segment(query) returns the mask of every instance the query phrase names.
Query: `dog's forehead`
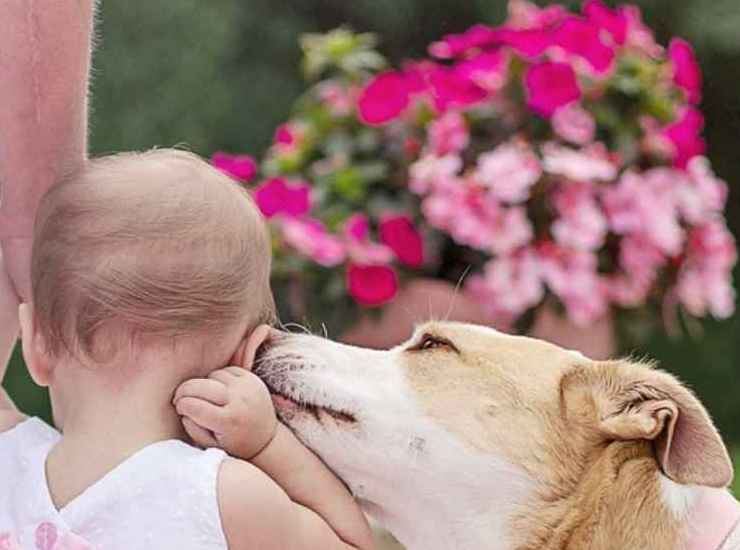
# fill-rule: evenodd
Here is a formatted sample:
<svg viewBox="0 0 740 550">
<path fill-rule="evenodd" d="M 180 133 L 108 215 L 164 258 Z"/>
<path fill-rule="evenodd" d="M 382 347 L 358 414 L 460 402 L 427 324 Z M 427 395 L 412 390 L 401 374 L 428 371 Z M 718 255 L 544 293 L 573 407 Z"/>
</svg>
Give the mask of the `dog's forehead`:
<svg viewBox="0 0 740 550">
<path fill-rule="evenodd" d="M 463 323 L 442 321 L 430 321 L 417 326 L 410 341 L 415 341 L 424 334 L 429 334 L 443 336 L 452 341 L 459 348 L 464 351 L 475 352 L 495 353 L 501 358 L 508 356 L 519 361 L 526 359 L 528 364 L 551 364 L 579 362 L 588 360 L 580 353 L 573 350 L 569 350 L 548 342 L 530 337 L 508 334 L 490 327 Z"/>
</svg>

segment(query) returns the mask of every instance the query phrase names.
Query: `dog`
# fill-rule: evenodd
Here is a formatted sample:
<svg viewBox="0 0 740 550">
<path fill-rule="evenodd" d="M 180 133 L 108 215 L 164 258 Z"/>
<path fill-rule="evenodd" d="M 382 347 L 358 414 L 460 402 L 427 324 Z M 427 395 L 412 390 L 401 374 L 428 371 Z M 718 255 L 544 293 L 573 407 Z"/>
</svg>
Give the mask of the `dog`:
<svg viewBox="0 0 740 550">
<path fill-rule="evenodd" d="M 273 332 L 254 369 L 271 391 L 279 417 L 343 479 L 368 514 L 395 535 L 409 550 L 677 550 L 740 550 L 740 507 L 727 490 L 734 474 L 728 452 L 704 407 L 695 396 L 672 376 L 645 363 L 626 360 L 598 362 L 540 340 L 504 334 L 478 325 L 431 321 L 417 328 L 410 341 L 387 351 L 364 349 L 313 336 Z"/>
</svg>

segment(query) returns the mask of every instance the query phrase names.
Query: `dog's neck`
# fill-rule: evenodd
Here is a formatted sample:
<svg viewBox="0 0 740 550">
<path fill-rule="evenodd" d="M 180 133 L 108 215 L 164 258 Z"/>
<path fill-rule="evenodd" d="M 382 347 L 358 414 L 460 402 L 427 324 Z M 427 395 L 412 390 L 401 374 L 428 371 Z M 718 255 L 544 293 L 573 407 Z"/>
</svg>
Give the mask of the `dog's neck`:
<svg viewBox="0 0 740 550">
<path fill-rule="evenodd" d="M 707 499 L 713 503 L 714 497 L 723 492 L 716 490 L 676 485 L 660 473 L 649 443 L 614 442 L 588 466 L 575 486 L 560 493 L 556 490 L 535 503 L 526 514 L 522 513 L 513 523 L 515 532 L 526 533 L 516 550 L 609 550 L 616 548 L 627 550 L 649 548 L 653 550 L 717 550 L 723 539 L 713 546 L 696 546 L 692 538 L 698 528 L 705 529 L 703 525 L 695 525 L 700 502 Z"/>
<path fill-rule="evenodd" d="M 525 471 L 503 460 L 472 451 L 454 440 L 448 433 L 440 432 L 427 439 L 425 457 L 439 459 L 433 464 L 426 463 L 422 456 L 412 468 L 389 464 L 382 478 L 367 481 L 366 487 L 373 487 L 373 495 L 367 494 L 368 502 L 363 502 L 366 511 L 386 528 L 409 550 L 479 550 L 483 548 L 491 550 L 514 550 L 514 542 L 509 533 L 509 525 L 517 509 L 531 498 L 533 483 Z M 406 479 L 389 479 L 385 477 L 389 470 L 408 473 Z M 383 503 L 383 508 L 375 506 L 372 502 Z"/>
</svg>

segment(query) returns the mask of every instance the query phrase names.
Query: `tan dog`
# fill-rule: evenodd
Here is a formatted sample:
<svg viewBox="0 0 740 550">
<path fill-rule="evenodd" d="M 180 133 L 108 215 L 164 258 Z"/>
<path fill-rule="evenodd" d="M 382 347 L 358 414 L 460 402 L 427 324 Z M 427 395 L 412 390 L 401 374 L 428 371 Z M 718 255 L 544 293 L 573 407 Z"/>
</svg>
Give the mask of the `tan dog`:
<svg viewBox="0 0 740 550">
<path fill-rule="evenodd" d="M 410 549 L 707 550 L 738 547 L 731 541 L 740 513 L 726 490 L 732 479 L 732 466 L 727 452 L 705 409 L 691 393 L 671 376 L 644 364 L 623 361 L 594 362 L 577 353 L 535 339 L 505 335 L 491 329 L 471 325 L 433 322 L 420 327 L 407 343 L 385 352 L 347 346 L 309 335 L 274 335 L 256 369 L 273 392 L 280 417 L 343 478 L 368 512 Z"/>
</svg>

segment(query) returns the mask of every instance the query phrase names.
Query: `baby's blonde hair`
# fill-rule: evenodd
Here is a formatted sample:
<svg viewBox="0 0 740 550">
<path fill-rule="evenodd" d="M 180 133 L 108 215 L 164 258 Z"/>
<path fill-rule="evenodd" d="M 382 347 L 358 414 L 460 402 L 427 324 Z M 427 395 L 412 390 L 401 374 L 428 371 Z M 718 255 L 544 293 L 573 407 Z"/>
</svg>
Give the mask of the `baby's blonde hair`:
<svg viewBox="0 0 740 550">
<path fill-rule="evenodd" d="M 215 335 L 236 323 L 245 322 L 248 328 L 273 320 L 274 306 L 269 284 L 270 264 L 270 244 L 264 221 L 246 190 L 194 154 L 178 150 L 160 149 L 141 153 L 124 153 L 90 160 L 85 167 L 54 186 L 42 200 L 36 219 L 32 257 L 32 297 L 37 327 L 51 355 L 80 352 L 99 361 L 115 354 L 124 342 L 134 342 L 138 336 L 169 337 Z"/>
</svg>

